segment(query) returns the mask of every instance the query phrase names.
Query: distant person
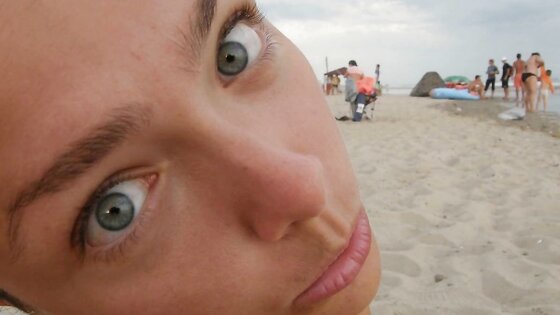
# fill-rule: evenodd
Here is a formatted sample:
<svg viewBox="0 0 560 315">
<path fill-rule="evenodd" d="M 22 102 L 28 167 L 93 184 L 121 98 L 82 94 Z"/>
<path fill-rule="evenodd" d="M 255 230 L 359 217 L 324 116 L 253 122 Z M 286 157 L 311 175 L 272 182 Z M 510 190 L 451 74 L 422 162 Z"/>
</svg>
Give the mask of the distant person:
<svg viewBox="0 0 560 315">
<path fill-rule="evenodd" d="M 356 83 L 357 82 L 364 77 L 364 73 L 358 66 L 357 62 L 354 60 L 350 60 L 348 64 L 348 68 L 344 76 L 346 78 L 345 87 L 345 100 L 350 103 L 351 117 L 354 117 L 357 107 L 356 99 L 358 94 L 357 90 Z"/>
<path fill-rule="evenodd" d="M 541 101 L 543 104 L 543 109 L 546 113 L 547 110 L 549 92 L 550 93 L 554 94 L 554 86 L 551 79 L 551 74 L 552 74 L 551 70 L 548 70 L 544 71 L 544 66 L 542 70 L 541 68 L 541 85 L 539 91 L 539 95 L 537 103 L 536 109 L 538 112 L 539 104 Z"/>
<path fill-rule="evenodd" d="M 499 71 L 497 67 L 495 66 L 493 58 L 489 60 L 489 65 L 487 69 L 486 74 L 488 75 L 485 87 L 484 88 L 484 92 L 486 93 L 490 86 L 492 91 L 491 94 L 491 98 L 495 97 L 494 96 L 495 88 L 496 75 L 498 75 Z"/>
<path fill-rule="evenodd" d="M 375 79 L 376 81 L 375 86 L 377 93 L 377 95 L 381 96 L 382 94 L 382 89 L 380 79 L 380 64 L 377 64 L 374 72 L 376 77 Z"/>
<path fill-rule="evenodd" d="M 467 87 L 470 94 L 478 96 L 482 99 L 486 98 L 484 96 L 483 83 L 482 83 L 480 75 L 476 75 L 475 78 Z"/>
<path fill-rule="evenodd" d="M 505 95 L 503 99 L 507 101 L 509 100 L 509 81 L 512 75 L 513 71 L 513 67 L 507 62 L 507 58 L 503 56 L 502 60 L 503 66 L 501 82 L 502 82 L 502 88 L 504 89 L 504 93 Z"/>
<path fill-rule="evenodd" d="M 340 93 L 339 86 L 340 82 L 340 78 L 339 78 L 338 74 L 333 74 L 332 77 L 332 84 L 333 94 L 338 94 Z"/>
<path fill-rule="evenodd" d="M 524 100 L 525 94 L 524 87 L 523 89 L 522 74 L 525 69 L 525 61 L 521 59 L 523 57 L 522 56 L 519 52 L 516 57 L 517 58 L 515 62 L 513 64 L 514 83 L 514 87 L 516 92 L 516 101 L 518 104 Z M 521 100 L 519 97 L 519 91 L 521 91 Z"/>
<path fill-rule="evenodd" d="M 332 76 L 330 75 L 327 76 L 326 85 L 326 95 L 331 95 L 332 93 Z"/>
<path fill-rule="evenodd" d="M 355 82 L 359 80 L 364 77 L 364 72 L 359 68 L 357 62 L 354 60 L 350 60 L 348 64 L 348 68 L 345 77 L 353 79 L 354 81 Z"/>
<path fill-rule="evenodd" d="M 522 75 L 522 80 L 526 92 L 524 102 L 524 106 L 527 112 L 535 112 L 538 84 L 538 79 L 537 75 L 539 68 L 544 66 L 544 61 L 541 57 L 539 53 L 535 52 L 531 56 L 526 63 L 526 69 Z"/>
</svg>

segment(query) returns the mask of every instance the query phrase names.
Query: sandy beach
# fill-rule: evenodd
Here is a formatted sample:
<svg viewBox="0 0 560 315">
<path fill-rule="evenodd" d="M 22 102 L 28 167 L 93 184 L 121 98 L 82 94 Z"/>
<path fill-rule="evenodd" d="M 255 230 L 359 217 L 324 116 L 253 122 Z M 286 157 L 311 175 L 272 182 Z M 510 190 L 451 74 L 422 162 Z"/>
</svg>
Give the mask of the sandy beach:
<svg viewBox="0 0 560 315">
<path fill-rule="evenodd" d="M 560 139 L 553 136 L 556 121 L 530 117 L 526 122 L 500 123 L 494 119 L 494 112 L 500 112 L 487 102 L 455 102 L 400 96 L 382 96 L 376 105 L 372 120 L 355 123 L 350 121 L 338 122 L 359 179 L 362 197 L 369 214 L 382 254 L 382 284 L 376 300 L 371 307 L 374 315 L 427 315 L 560 314 Z M 348 111 L 341 95 L 326 98 L 335 116 Z"/>
</svg>

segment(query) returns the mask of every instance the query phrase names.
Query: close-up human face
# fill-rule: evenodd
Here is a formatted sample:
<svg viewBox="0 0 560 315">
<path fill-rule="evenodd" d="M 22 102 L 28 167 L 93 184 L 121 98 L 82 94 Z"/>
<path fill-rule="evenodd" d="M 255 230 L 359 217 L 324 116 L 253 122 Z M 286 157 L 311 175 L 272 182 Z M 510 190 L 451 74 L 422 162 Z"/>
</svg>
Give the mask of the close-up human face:
<svg viewBox="0 0 560 315">
<path fill-rule="evenodd" d="M 0 290 L 40 314 L 357 314 L 366 309 L 377 289 L 379 278 L 378 252 L 358 193 L 357 184 L 340 136 L 307 61 L 291 43 L 261 16 L 252 0 L 208 0 L 60 1 L 11 0 L 0 3 L 0 180 L 4 184 L 0 194 Z"/>
</svg>

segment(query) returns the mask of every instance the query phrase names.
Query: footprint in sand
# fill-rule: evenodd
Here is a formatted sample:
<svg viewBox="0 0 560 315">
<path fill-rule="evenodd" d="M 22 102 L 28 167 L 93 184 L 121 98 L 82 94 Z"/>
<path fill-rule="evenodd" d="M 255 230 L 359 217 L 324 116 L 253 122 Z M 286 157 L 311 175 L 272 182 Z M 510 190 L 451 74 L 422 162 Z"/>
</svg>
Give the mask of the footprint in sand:
<svg viewBox="0 0 560 315">
<path fill-rule="evenodd" d="M 397 276 L 388 274 L 384 274 L 382 277 L 381 281 L 381 285 L 387 288 L 391 289 L 396 288 L 401 286 L 403 282 L 401 278 Z"/>
<path fill-rule="evenodd" d="M 550 237 L 543 237 L 541 238 L 533 236 L 522 236 L 514 240 L 514 244 L 519 247 L 521 252 L 528 259 L 535 262 L 546 264 L 551 264 L 560 265 L 560 246 L 558 239 Z"/>
<path fill-rule="evenodd" d="M 420 243 L 430 245 L 436 245 L 448 247 L 455 247 L 455 244 L 451 242 L 448 238 L 440 234 L 434 234 L 431 233 L 420 236 L 418 239 Z"/>
<path fill-rule="evenodd" d="M 405 275 L 411 277 L 418 277 L 421 273 L 421 269 L 419 265 L 414 261 L 406 256 L 398 254 L 383 254 L 381 259 L 383 267 L 383 270 L 389 271 Z"/>
<path fill-rule="evenodd" d="M 484 295 L 493 300 L 501 304 L 516 308 L 525 308 L 531 306 L 553 305 L 560 301 L 560 291 L 552 288 L 522 288 L 513 284 L 494 271 L 483 270 L 482 275 L 482 290 Z"/>
</svg>

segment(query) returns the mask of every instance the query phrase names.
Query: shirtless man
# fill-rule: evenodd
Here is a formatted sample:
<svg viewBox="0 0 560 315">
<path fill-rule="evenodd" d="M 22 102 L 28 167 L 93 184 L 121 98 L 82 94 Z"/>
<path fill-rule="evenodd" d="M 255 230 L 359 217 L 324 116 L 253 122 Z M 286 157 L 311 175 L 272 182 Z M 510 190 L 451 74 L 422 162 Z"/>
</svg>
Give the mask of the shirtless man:
<svg viewBox="0 0 560 315">
<path fill-rule="evenodd" d="M 471 82 L 468 86 L 468 90 L 470 94 L 479 96 L 481 100 L 485 98 L 484 93 L 484 86 L 481 80 L 480 75 L 476 75 L 474 81 Z"/>
<path fill-rule="evenodd" d="M 520 53 L 519 52 L 517 55 L 517 60 L 513 63 L 514 79 L 514 85 L 516 93 L 516 103 L 520 105 L 523 100 L 524 100 L 525 96 L 525 91 L 523 88 L 523 83 L 521 78 L 523 73 L 525 69 L 525 62 L 520 58 L 522 57 Z M 520 89 L 522 96 L 520 101 L 519 97 L 519 93 Z"/>
<path fill-rule="evenodd" d="M 538 76 L 537 78 L 538 69 L 544 65 L 544 61 L 541 57 L 539 53 L 535 52 L 531 56 L 527 61 L 525 70 L 522 75 L 522 80 L 526 93 L 524 101 L 524 106 L 527 112 L 535 112 L 536 103 L 537 90 Z"/>
</svg>

